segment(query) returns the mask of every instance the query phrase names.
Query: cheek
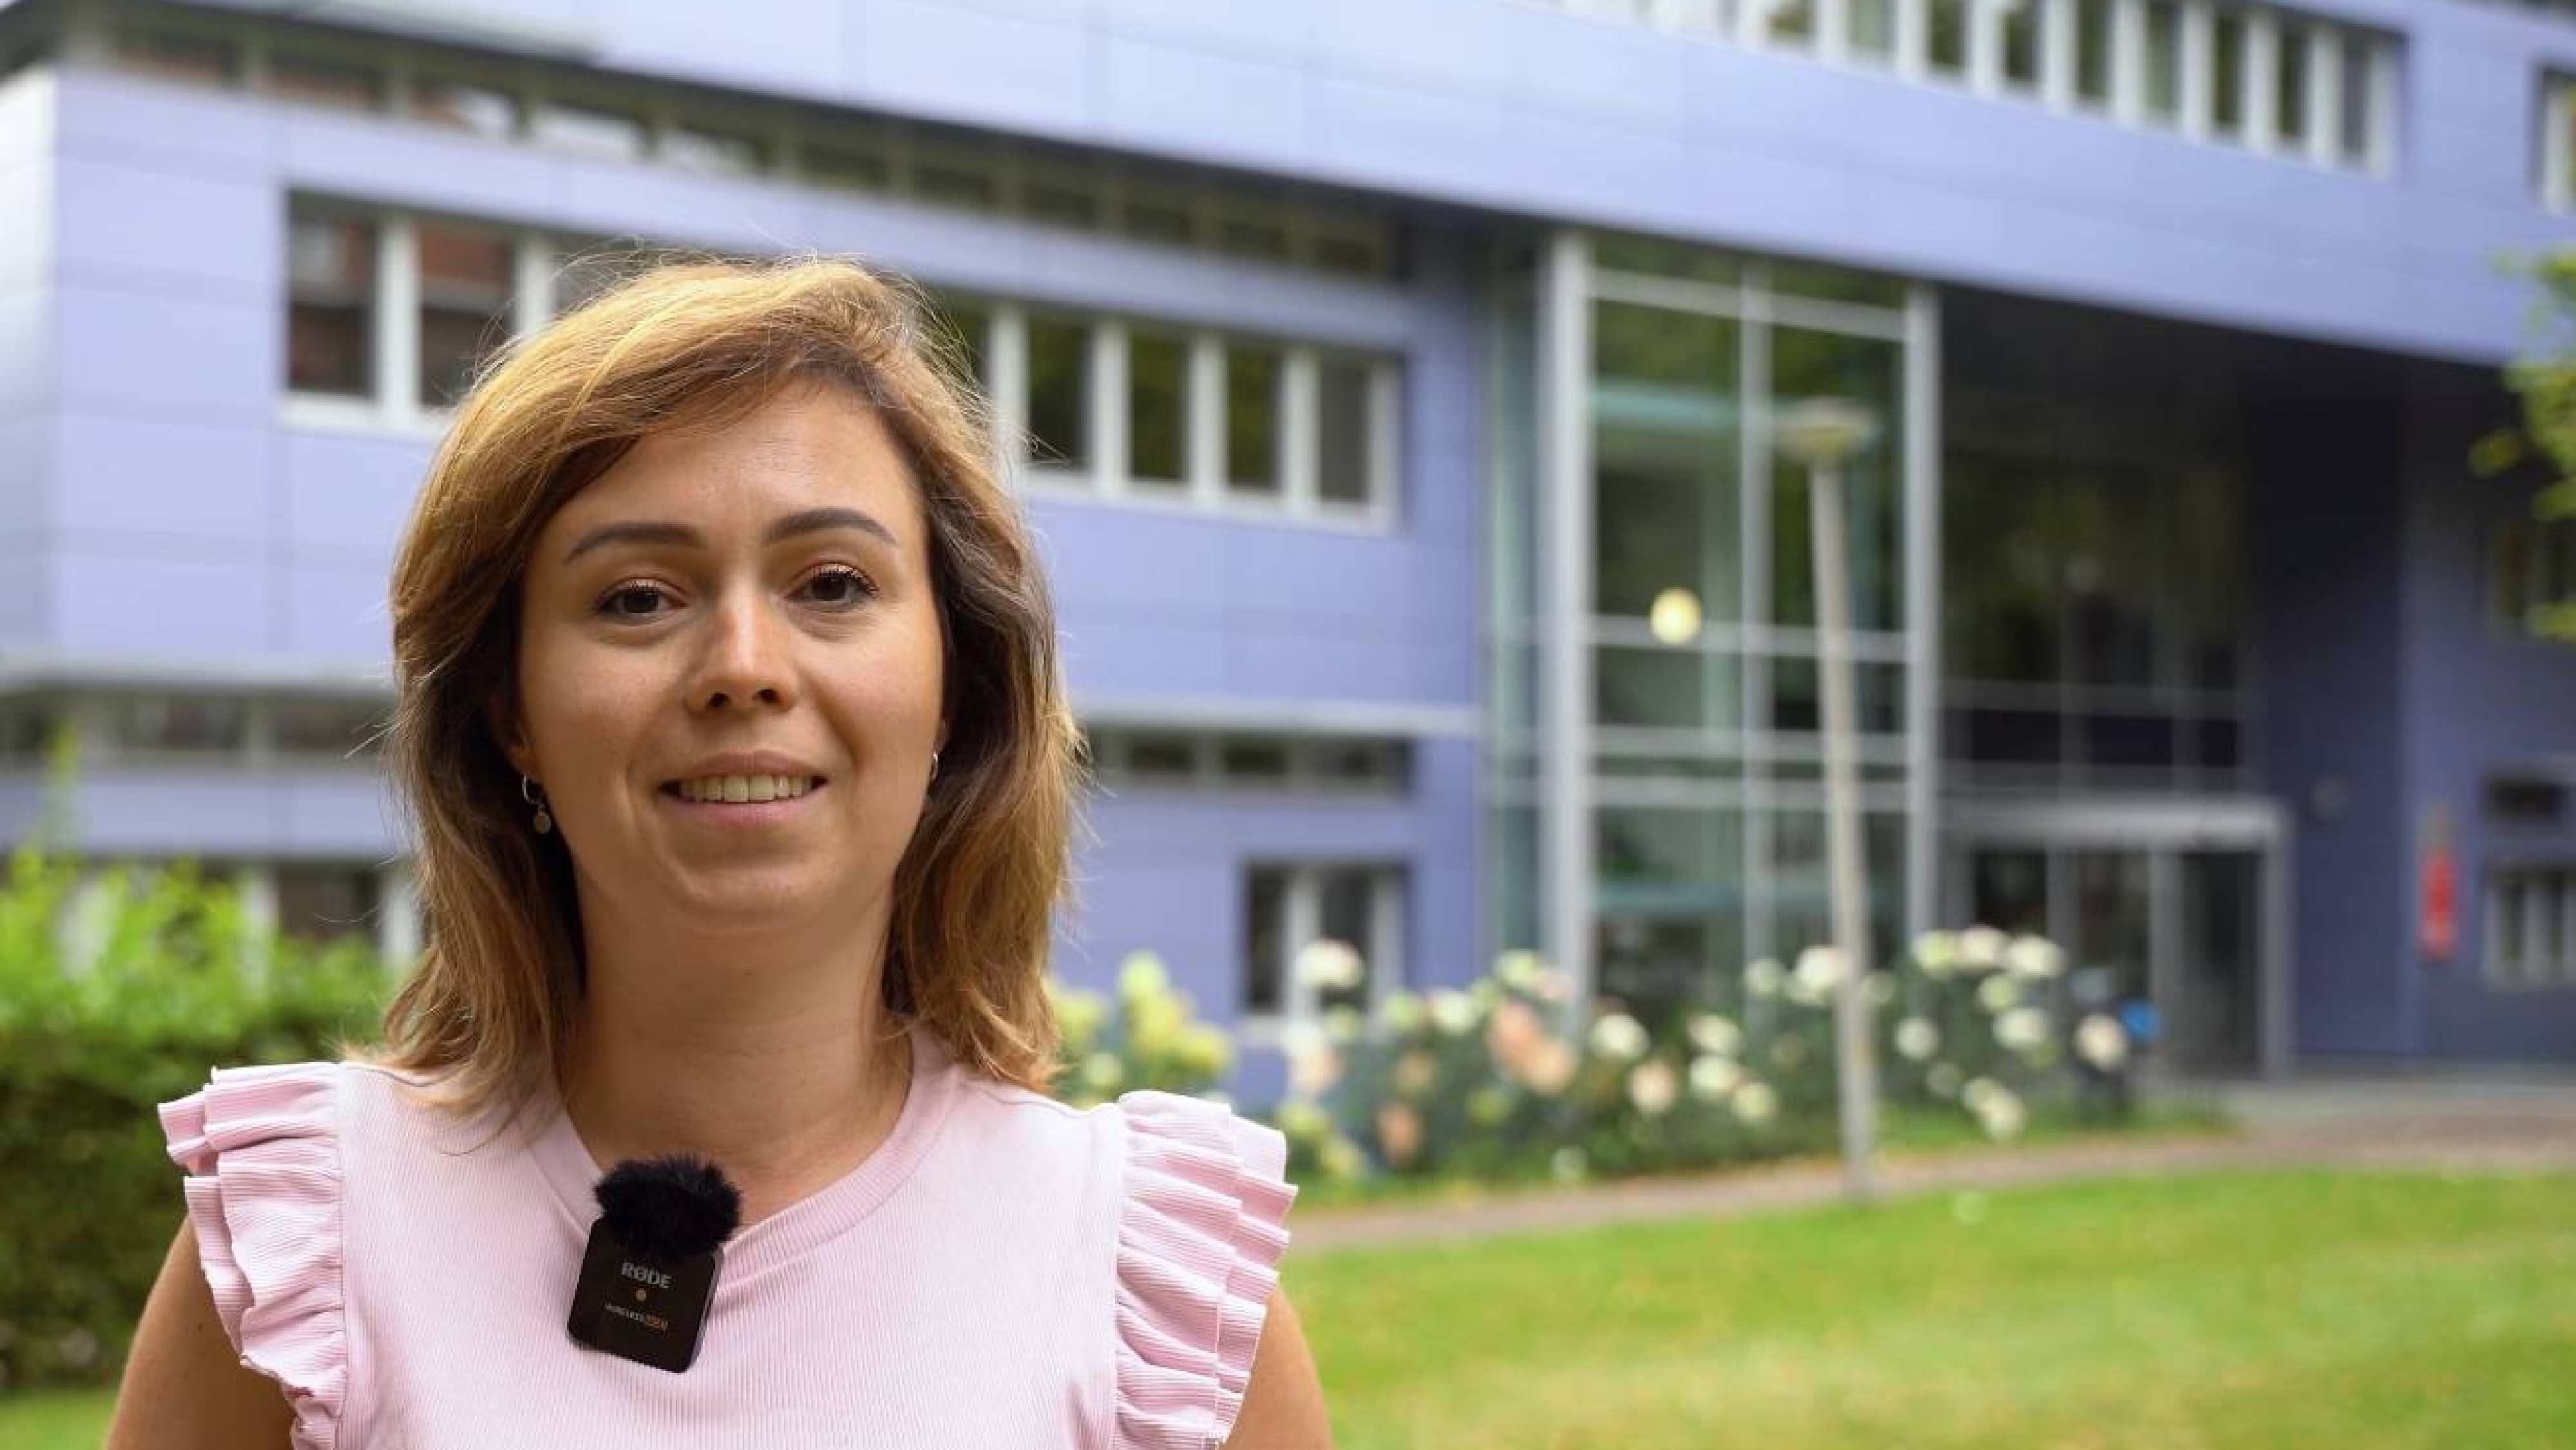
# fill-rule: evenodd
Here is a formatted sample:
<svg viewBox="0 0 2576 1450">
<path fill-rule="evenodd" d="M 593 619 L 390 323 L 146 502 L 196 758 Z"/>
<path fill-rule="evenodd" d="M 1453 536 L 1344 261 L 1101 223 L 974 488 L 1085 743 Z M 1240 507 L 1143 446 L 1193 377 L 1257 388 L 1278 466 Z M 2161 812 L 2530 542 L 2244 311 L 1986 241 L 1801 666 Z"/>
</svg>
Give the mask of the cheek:
<svg viewBox="0 0 2576 1450">
<path fill-rule="evenodd" d="M 553 771 L 571 781 L 614 776 L 622 765 L 627 740 L 649 717 L 648 703 L 658 685 L 642 654 L 594 649 L 579 642 L 541 641 L 523 655 L 520 683 L 532 741 Z"/>
</svg>

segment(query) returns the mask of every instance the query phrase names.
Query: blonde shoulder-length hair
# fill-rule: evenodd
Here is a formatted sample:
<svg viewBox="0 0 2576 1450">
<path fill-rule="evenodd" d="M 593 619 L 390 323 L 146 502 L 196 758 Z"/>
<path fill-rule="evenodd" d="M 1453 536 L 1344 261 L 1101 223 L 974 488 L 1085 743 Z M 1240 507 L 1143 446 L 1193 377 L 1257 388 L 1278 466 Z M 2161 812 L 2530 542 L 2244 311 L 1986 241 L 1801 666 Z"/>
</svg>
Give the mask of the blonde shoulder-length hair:
<svg viewBox="0 0 2576 1450">
<path fill-rule="evenodd" d="M 395 782 L 411 809 L 427 946 L 384 1014 L 382 1043 L 363 1056 L 385 1067 L 427 1076 L 432 1101 L 469 1115 L 563 1081 L 586 970 L 570 859 L 560 834 L 537 834 L 495 727 L 515 711 L 519 592 L 537 534 L 561 505 L 655 429 L 723 425 L 791 385 L 814 380 L 843 387 L 878 411 L 908 462 L 928 526 L 928 551 L 944 639 L 947 740 L 925 810 L 896 871 L 882 985 L 886 1007 L 927 1027 L 961 1065 L 997 1081 L 1043 1089 L 1053 1075 L 1058 1039 L 1044 980 L 1052 912 L 1066 886 L 1077 738 L 1062 686 L 1050 595 L 1027 527 L 995 476 L 984 407 L 911 290 L 848 260 L 805 259 L 773 263 L 695 262 L 643 271 L 518 343 L 471 389 L 436 455 L 397 552 L 390 592 L 397 704 L 388 747 Z"/>
</svg>

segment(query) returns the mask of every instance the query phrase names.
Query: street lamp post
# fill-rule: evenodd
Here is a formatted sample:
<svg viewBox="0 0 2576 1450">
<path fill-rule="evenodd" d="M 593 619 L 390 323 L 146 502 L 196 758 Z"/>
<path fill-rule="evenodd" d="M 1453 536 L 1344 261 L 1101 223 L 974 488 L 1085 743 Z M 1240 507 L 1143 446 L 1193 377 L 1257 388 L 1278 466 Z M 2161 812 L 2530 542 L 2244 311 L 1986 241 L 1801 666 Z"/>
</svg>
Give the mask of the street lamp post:
<svg viewBox="0 0 2576 1450">
<path fill-rule="evenodd" d="M 1873 962 L 1856 781 L 1856 747 L 1842 479 L 1842 466 L 1876 438 L 1877 421 L 1867 409 L 1845 399 L 1814 399 L 1784 409 L 1775 423 L 1779 449 L 1808 472 L 1828 819 L 1827 838 L 1834 945 L 1842 967 L 1835 1000 L 1837 1083 L 1847 1192 L 1856 1202 L 1872 1199 L 1877 1089 L 1871 1014 L 1864 987 Z"/>
</svg>

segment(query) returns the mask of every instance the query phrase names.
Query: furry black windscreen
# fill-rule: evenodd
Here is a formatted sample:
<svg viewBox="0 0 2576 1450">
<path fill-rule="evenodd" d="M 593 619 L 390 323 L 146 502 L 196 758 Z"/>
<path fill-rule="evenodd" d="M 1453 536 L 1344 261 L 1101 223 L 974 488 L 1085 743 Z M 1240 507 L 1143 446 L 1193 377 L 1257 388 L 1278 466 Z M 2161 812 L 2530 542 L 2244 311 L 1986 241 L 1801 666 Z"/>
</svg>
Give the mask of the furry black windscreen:
<svg viewBox="0 0 2576 1450">
<path fill-rule="evenodd" d="M 594 1191 L 606 1225 L 617 1238 L 637 1252 L 670 1263 L 710 1251 L 730 1237 L 740 1222 L 740 1193 L 709 1160 L 680 1154 L 618 1163 L 600 1179 Z"/>
</svg>

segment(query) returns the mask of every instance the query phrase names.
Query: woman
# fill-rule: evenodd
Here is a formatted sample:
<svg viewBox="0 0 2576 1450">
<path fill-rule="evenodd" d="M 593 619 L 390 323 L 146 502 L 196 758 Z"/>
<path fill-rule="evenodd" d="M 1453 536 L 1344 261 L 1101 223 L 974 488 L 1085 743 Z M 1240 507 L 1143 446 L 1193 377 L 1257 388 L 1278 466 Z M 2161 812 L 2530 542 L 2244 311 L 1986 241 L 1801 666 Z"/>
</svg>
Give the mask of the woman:
<svg viewBox="0 0 2576 1450">
<path fill-rule="evenodd" d="M 526 339 L 467 399 L 423 489 L 394 569 L 395 768 L 412 806 L 431 945 L 386 1014 L 385 1046 L 368 1059 L 227 1071 L 162 1112 L 189 1209 L 138 1330 L 110 1446 L 472 1447 L 590 1442 L 637 1446 L 1311 1446 L 1327 1440 L 1316 1377 L 1275 1274 L 1290 1199 L 1279 1135 L 1206 1102 L 1144 1092 L 1080 1113 L 1041 1096 L 1056 1050 L 1043 979 L 1050 913 L 1065 877 L 1074 749 L 1040 563 L 995 476 L 972 396 L 949 379 L 908 299 L 855 264 L 815 262 L 693 265 L 648 273 Z M 603 1165 L 679 1151 L 711 1159 L 741 1195 L 694 1364 L 674 1374 L 575 1343 L 565 1324 Z"/>
</svg>

